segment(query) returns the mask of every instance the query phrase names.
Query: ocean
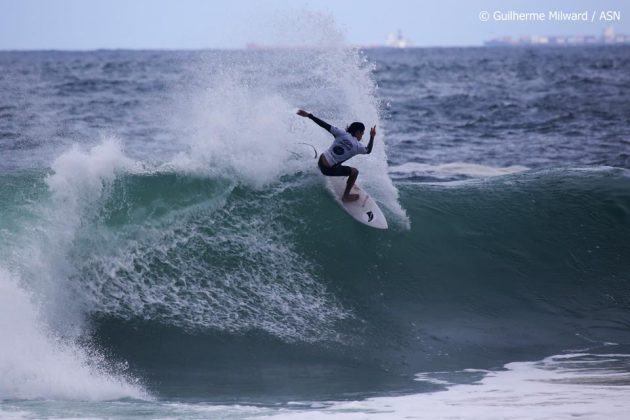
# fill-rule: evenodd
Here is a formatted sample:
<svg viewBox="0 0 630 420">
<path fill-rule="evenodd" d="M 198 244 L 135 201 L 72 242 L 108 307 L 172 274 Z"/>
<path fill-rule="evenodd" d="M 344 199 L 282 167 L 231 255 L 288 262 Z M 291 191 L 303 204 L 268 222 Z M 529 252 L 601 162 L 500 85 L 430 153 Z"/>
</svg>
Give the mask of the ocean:
<svg viewBox="0 0 630 420">
<path fill-rule="evenodd" d="M 561 419 L 565 418 L 624 419 L 630 411 L 630 46 L 565 47 L 357 49 L 334 43 L 325 47 L 220 51 L 0 51 L 0 418 L 124 418 Z M 356 120 L 378 128 L 373 153 L 348 161 L 360 170 L 358 182 L 379 202 L 391 228 L 381 232 L 355 222 L 333 201 L 314 160 L 333 140 L 325 130 L 294 114 L 300 107 L 341 128 Z"/>
</svg>

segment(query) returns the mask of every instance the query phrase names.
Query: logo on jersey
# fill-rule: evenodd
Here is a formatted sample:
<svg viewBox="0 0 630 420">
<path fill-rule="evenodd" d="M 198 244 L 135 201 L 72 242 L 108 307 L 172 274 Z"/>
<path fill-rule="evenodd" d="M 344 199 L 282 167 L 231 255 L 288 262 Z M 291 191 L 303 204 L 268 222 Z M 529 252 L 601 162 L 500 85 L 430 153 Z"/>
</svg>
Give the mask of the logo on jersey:
<svg viewBox="0 0 630 420">
<path fill-rule="evenodd" d="M 333 146 L 333 152 L 337 155 L 342 155 L 344 154 L 344 150 L 343 147 L 339 146 L 335 146 L 334 148 Z"/>
</svg>

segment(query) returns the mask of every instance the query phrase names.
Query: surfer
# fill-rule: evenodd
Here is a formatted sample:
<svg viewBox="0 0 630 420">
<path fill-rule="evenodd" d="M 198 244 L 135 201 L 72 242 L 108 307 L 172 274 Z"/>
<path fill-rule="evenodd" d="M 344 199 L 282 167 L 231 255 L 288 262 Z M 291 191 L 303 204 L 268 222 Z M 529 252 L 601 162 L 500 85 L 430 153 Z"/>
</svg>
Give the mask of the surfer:
<svg viewBox="0 0 630 420">
<path fill-rule="evenodd" d="M 376 126 L 372 127 L 370 131 L 370 139 L 367 147 L 360 143 L 365 131 L 365 127 L 363 123 L 359 122 L 354 122 L 347 127 L 345 131 L 331 125 L 311 114 L 301 109 L 297 111 L 297 115 L 310 119 L 329 132 L 334 136 L 334 140 L 331 146 L 319 156 L 318 165 L 321 172 L 326 176 L 347 176 L 348 178 L 342 200 L 345 201 L 355 201 L 359 198 L 359 194 L 349 194 L 358 176 L 359 172 L 356 168 L 342 165 L 345 161 L 358 154 L 367 154 L 371 153 L 376 132 Z"/>
</svg>

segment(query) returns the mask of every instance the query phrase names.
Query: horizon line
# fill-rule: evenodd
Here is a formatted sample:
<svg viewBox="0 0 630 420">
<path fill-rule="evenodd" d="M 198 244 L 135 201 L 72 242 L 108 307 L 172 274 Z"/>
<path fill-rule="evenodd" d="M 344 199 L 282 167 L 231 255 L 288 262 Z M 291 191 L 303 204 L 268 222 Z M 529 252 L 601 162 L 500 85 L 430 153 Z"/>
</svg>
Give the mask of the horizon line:
<svg viewBox="0 0 630 420">
<path fill-rule="evenodd" d="M 108 47 L 86 48 L 26 48 L 22 49 L 14 48 L 0 48 L 0 53 L 21 52 L 96 52 L 103 51 L 168 52 L 231 51 L 262 51 L 295 50 L 324 49 L 330 47 L 322 46 L 259 46 L 255 48 L 241 47 L 212 47 L 190 48 L 130 47 Z M 604 45 L 589 44 L 541 45 L 524 44 L 506 45 L 496 45 L 474 44 L 472 45 L 446 45 L 424 46 L 408 46 L 403 48 L 384 46 L 346 45 L 339 48 L 346 48 L 362 50 L 404 50 L 464 48 L 501 48 L 538 47 L 552 48 L 557 47 L 561 48 L 574 47 L 600 47 Z M 623 46 L 628 44 L 619 43 L 621 44 L 608 44 L 604 46 Z"/>
</svg>

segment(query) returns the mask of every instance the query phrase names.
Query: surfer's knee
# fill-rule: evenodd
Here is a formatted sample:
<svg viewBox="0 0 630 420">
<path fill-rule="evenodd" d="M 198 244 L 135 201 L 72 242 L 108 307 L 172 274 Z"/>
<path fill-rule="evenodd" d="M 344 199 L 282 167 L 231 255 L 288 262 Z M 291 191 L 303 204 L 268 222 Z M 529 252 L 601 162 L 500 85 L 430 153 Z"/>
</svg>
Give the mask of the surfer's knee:
<svg viewBox="0 0 630 420">
<path fill-rule="evenodd" d="M 358 169 L 357 169 L 353 167 L 351 169 L 351 176 L 353 177 L 357 177 L 359 173 Z"/>
</svg>

